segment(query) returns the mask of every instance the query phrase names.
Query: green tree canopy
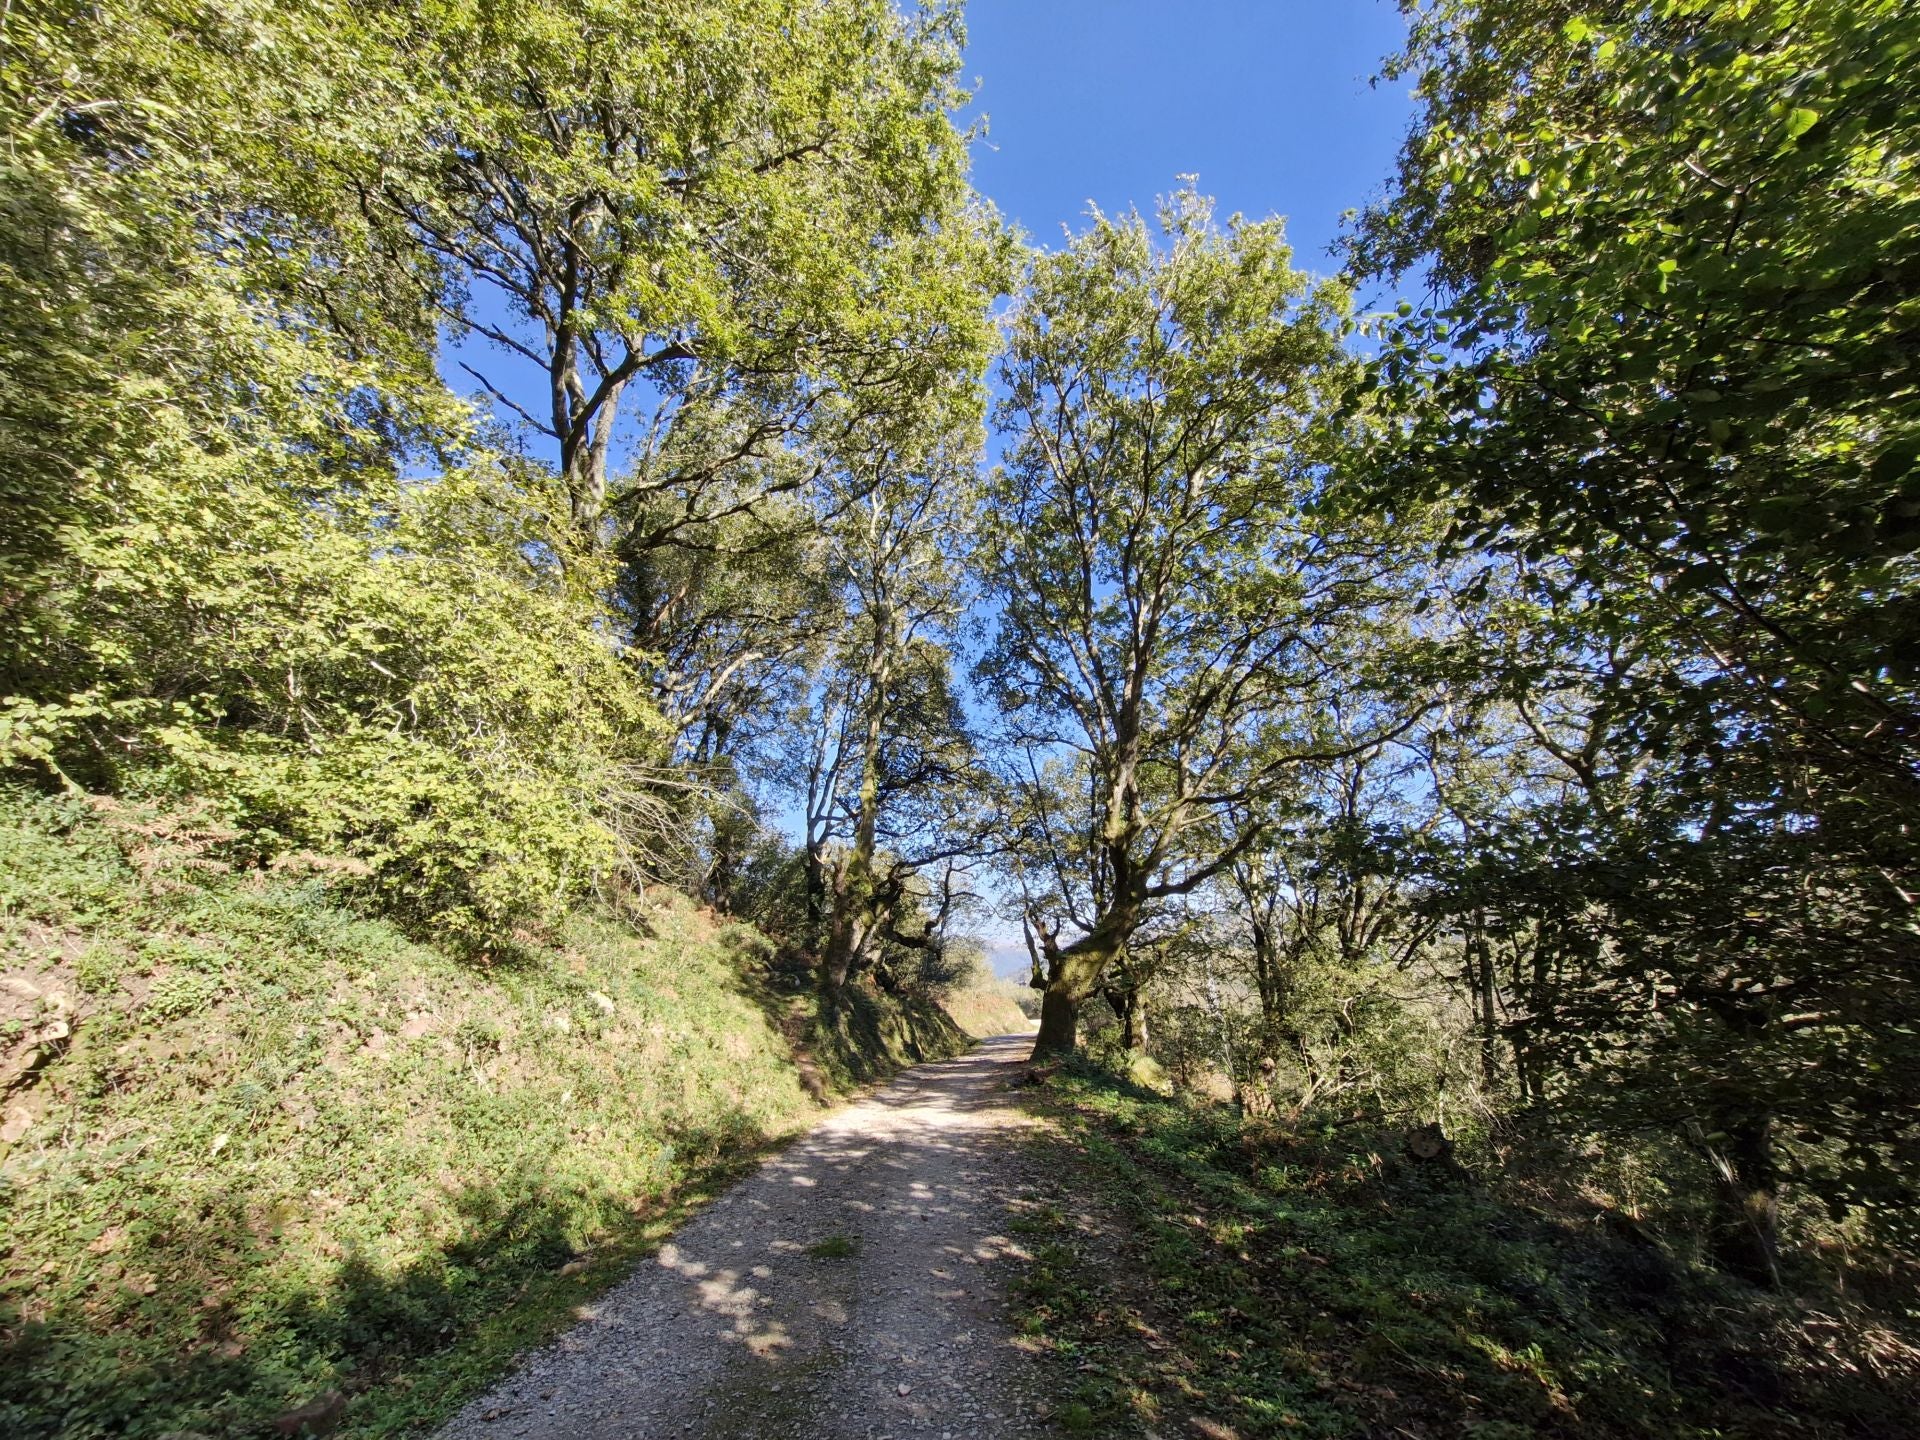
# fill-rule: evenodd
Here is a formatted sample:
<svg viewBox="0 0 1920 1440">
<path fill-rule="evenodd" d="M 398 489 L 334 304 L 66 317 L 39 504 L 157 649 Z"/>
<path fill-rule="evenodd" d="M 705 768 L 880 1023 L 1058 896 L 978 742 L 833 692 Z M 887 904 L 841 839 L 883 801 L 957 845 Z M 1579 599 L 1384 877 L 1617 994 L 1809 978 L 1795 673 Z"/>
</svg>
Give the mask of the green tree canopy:
<svg viewBox="0 0 1920 1440">
<path fill-rule="evenodd" d="M 1396 72 L 1417 75 L 1422 107 L 1392 199 L 1362 218 L 1354 263 L 1380 276 L 1428 275 L 1434 304 L 1404 310 L 1375 374 L 1406 426 L 1374 475 L 1376 499 L 1391 511 L 1443 506 L 1457 555 L 1499 558 L 1463 598 L 1488 624 L 1462 650 L 1504 743 L 1531 754 L 1529 781 L 1479 818 L 1452 884 L 1464 910 L 1534 956 L 1518 1023 L 1524 1063 L 1551 1063 L 1554 1101 L 1620 1132 L 1659 1124 L 1688 1135 L 1720 1179 L 1720 1253 L 1752 1274 L 1772 1273 L 1777 1188 L 1785 1178 L 1892 1220 L 1907 1206 L 1904 1161 L 1920 997 L 1914 987 L 1915 824 L 1920 817 L 1920 394 L 1914 383 L 1920 265 L 1919 111 L 1914 76 L 1920 16 L 1905 4 L 1762 0 L 1749 4 L 1543 5 L 1484 0 L 1421 12 Z"/>
<path fill-rule="evenodd" d="M 1338 739 L 1323 722 L 1331 693 L 1345 681 L 1393 560 L 1383 534 L 1314 508 L 1345 437 L 1330 418 L 1352 367 L 1341 346 L 1345 292 L 1295 270 L 1278 220 L 1215 228 L 1207 201 L 1183 191 L 1162 206 L 1157 233 L 1142 217 L 1099 218 L 1065 250 L 1037 259 L 1009 332 L 998 421 L 1009 436 L 1006 464 L 993 483 L 982 572 L 1001 602 L 997 636 L 980 670 L 1001 710 L 1024 821 L 1062 920 L 1041 923 L 1051 970 L 1039 1048 L 1072 1048 L 1075 1011 L 1155 902 L 1186 892 L 1220 871 L 1252 834 L 1212 847 L 1196 844 L 1218 812 L 1264 793 L 1302 755 L 1371 745 L 1375 727 Z M 1078 773 L 1085 786 L 1059 786 L 1060 773 Z M 1067 772 L 1038 763 L 1072 755 Z"/>
</svg>

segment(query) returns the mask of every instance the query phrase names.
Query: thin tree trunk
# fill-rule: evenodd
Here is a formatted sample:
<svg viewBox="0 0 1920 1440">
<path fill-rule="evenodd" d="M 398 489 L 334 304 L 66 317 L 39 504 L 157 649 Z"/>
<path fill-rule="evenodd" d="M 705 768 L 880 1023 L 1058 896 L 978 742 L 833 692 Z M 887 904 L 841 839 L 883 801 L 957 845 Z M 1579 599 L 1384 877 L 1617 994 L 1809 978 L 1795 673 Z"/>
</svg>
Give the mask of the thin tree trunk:
<svg viewBox="0 0 1920 1440">
<path fill-rule="evenodd" d="M 1148 1048 L 1148 1028 L 1147 1005 L 1144 993 L 1138 985 L 1108 987 L 1105 992 L 1106 998 L 1121 1026 L 1123 1047 L 1130 1051 L 1145 1054 Z"/>
<path fill-rule="evenodd" d="M 880 801 L 880 763 L 886 728 L 895 647 L 890 616 L 884 613 L 875 616 L 875 633 L 868 665 L 868 688 L 862 744 L 857 816 L 851 848 L 841 864 L 821 959 L 823 987 L 830 997 L 836 997 L 859 965 L 868 939 L 877 927 L 873 864 L 877 841 L 877 813 Z"/>
<path fill-rule="evenodd" d="M 1484 914 L 1477 912 L 1473 918 L 1468 950 L 1475 1022 L 1478 1036 L 1482 1085 L 1490 1097 L 1498 1090 L 1500 1078 L 1498 1058 L 1499 1024 L 1493 955 L 1486 932 Z"/>
</svg>

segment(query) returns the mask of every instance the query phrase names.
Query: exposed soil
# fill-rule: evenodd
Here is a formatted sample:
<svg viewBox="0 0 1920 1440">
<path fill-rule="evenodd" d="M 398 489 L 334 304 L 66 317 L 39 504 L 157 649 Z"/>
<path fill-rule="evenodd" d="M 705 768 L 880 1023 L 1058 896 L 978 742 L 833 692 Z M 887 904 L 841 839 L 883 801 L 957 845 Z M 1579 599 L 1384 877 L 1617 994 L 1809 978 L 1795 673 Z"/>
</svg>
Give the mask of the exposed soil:
<svg viewBox="0 0 1920 1440">
<path fill-rule="evenodd" d="M 1009 1207 L 1034 1185 L 1026 1118 L 1009 1089 L 1031 1047 L 1024 1035 L 991 1039 L 963 1058 L 916 1067 L 870 1098 L 833 1115 L 695 1218 L 633 1275 L 583 1311 L 580 1326 L 526 1359 L 514 1375 L 466 1407 L 440 1432 L 444 1440 L 512 1440 L 793 1437 L 797 1440 L 876 1440 L 913 1435 L 1022 1437 L 1040 1432 L 1030 1392 L 1038 1383 L 1033 1360 L 1011 1341 L 1001 1297 L 1003 1260 L 1026 1257 L 1006 1232 Z"/>
</svg>

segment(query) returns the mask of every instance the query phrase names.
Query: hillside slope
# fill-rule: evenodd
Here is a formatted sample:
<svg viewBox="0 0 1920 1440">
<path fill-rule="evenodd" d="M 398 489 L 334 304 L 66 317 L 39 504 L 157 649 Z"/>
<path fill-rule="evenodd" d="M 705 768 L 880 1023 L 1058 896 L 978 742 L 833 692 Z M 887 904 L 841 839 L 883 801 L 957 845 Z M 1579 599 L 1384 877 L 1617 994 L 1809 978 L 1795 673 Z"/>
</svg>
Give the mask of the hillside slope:
<svg viewBox="0 0 1920 1440">
<path fill-rule="evenodd" d="M 665 898 L 636 926 L 586 914 L 483 965 L 459 961 L 341 906 L 320 877 L 221 874 L 165 824 L 8 791 L 0 800 L 0 1076 L 6 1087 L 0 1176 L 0 1432 L 15 1436 L 252 1434 L 305 1405 L 369 1434 L 440 1415 L 664 1233 L 677 1206 L 810 1120 L 851 1080 L 961 1048 L 967 1037 L 937 1008 L 864 995 L 835 1035 L 818 1030 L 810 1001 L 771 988 L 758 934 Z"/>
<path fill-rule="evenodd" d="M 1863 1271 L 1821 1292 L 1765 1291 L 1687 1261 L 1621 1215 L 1550 1202 L 1547 1193 L 1445 1160 L 1419 1162 L 1395 1130 L 1247 1120 L 1231 1105 L 1145 1090 L 1098 1063 L 1061 1065 L 1024 1094 L 1056 1126 L 1055 1195 L 1014 1226 L 1033 1254 L 1020 1283 L 1024 1330 L 1062 1376 L 1061 1428 L 1110 1437 L 1183 1434 L 1323 1440 L 1392 1436 L 1410 1440 L 1847 1440 L 1911 1435 L 1920 1377 L 1910 1285 L 1888 1276 L 1876 1304 Z"/>
</svg>

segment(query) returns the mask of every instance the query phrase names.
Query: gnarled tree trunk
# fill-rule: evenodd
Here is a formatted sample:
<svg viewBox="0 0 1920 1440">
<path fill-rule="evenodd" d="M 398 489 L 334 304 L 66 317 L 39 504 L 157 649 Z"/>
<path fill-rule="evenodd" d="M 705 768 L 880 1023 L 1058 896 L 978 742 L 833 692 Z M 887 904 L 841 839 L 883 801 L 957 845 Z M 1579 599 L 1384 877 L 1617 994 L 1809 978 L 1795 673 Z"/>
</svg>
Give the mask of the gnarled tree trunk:
<svg viewBox="0 0 1920 1440">
<path fill-rule="evenodd" d="M 1042 1003 L 1041 1023 L 1032 1058 L 1038 1060 L 1069 1055 L 1077 1049 L 1079 1007 L 1099 990 L 1099 983 L 1139 923 L 1140 906 L 1138 901 L 1112 906 L 1091 932 L 1062 948 L 1043 932 L 1048 972 Z"/>
</svg>

